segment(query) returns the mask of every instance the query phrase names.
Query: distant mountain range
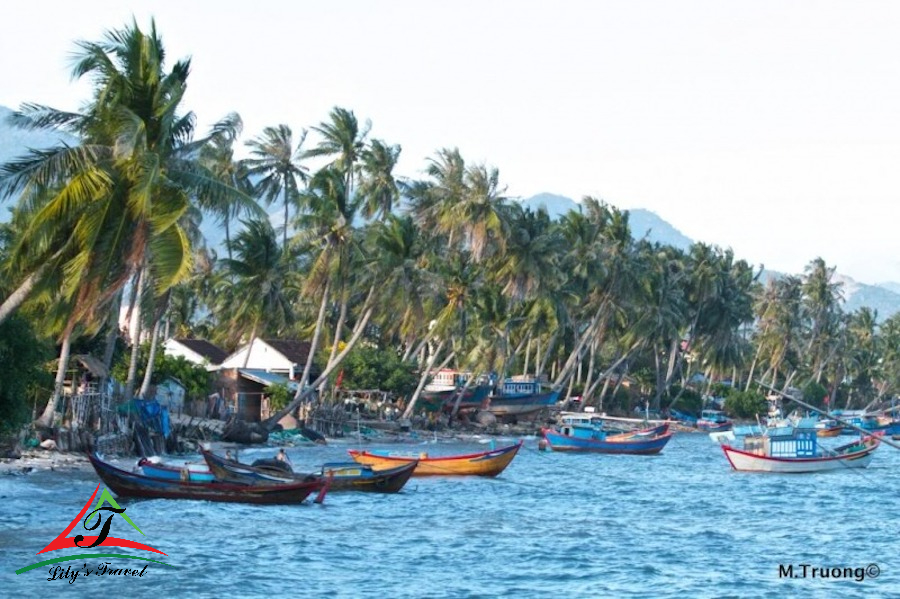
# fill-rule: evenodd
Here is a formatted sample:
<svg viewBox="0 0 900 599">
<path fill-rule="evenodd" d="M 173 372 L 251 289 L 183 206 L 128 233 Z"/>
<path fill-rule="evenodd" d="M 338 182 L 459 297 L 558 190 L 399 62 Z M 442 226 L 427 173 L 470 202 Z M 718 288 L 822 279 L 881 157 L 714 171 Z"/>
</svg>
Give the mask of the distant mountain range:
<svg viewBox="0 0 900 599">
<path fill-rule="evenodd" d="M 900 311 L 900 283 L 888 282 L 872 285 L 861 284 L 849 277 L 838 274 L 838 278 L 844 285 L 845 310 L 852 311 L 866 305 L 878 311 L 880 321 Z M 10 125 L 7 120 L 12 113 L 10 109 L 0 105 L 0 165 L 24 154 L 30 148 L 48 148 L 64 138 L 71 142 L 75 141 L 60 133 L 20 129 Z M 673 246 L 686 251 L 694 242 L 656 214 L 644 209 L 633 209 L 629 211 L 629 222 L 634 239 L 646 238 L 652 241 Z M 523 200 L 524 204 L 534 209 L 544 206 L 551 217 L 555 219 L 573 209 L 578 209 L 579 204 L 570 198 L 549 193 L 542 193 Z M 210 247 L 216 250 L 220 255 L 224 253 L 224 232 L 214 219 L 207 217 L 201 227 Z M 280 226 L 283 220 L 281 207 L 274 205 L 268 208 L 274 227 Z M 0 204 L 0 221 L 7 220 L 10 201 Z M 763 276 L 781 276 L 781 273 L 767 271 Z M 753 264 L 752 257 L 737 256 Z"/>
<path fill-rule="evenodd" d="M 852 312 L 866 305 L 878 312 L 879 322 L 900 311 L 900 283 L 888 282 L 875 285 L 862 284 L 847 276 L 837 273 L 834 278 L 843 284 L 844 305 L 845 311 Z M 643 209 L 633 209 L 629 211 L 629 223 L 634 239 L 646 238 L 652 241 L 687 250 L 694 242 L 656 214 Z M 524 204 L 534 209 L 544 207 L 554 220 L 569 211 L 578 209 L 579 204 L 570 198 L 549 193 L 542 193 L 522 200 Z M 785 273 L 766 270 L 763 274 L 763 279 L 784 276 Z M 753 264 L 752 257 L 736 256 L 744 259 Z"/>
</svg>

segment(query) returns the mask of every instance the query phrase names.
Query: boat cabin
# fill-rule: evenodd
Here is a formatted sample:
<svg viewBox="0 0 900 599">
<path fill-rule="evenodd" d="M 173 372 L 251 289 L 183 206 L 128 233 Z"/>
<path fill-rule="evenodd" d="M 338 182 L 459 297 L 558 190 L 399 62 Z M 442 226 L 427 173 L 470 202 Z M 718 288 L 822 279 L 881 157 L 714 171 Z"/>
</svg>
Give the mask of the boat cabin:
<svg viewBox="0 0 900 599">
<path fill-rule="evenodd" d="M 603 420 L 600 416 L 589 414 L 571 414 L 563 417 L 561 425 L 558 428 L 558 432 L 563 435 L 577 438 L 590 439 L 598 439 L 603 440 L 606 436 L 606 432 L 603 428 Z"/>
</svg>

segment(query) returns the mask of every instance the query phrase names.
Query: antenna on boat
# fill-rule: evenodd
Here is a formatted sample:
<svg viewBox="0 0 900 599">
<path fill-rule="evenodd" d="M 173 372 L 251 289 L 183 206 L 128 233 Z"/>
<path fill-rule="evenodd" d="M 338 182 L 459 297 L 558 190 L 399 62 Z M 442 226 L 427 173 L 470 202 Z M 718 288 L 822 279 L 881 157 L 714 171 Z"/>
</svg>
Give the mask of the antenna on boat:
<svg viewBox="0 0 900 599">
<path fill-rule="evenodd" d="M 787 399 L 795 402 L 799 405 L 820 414 L 821 410 L 791 395 L 759 381 L 756 381 L 756 383 Z M 866 436 L 874 436 L 873 431 L 869 431 L 844 420 L 830 413 L 828 416 L 844 426 L 857 431 Z M 880 439 L 881 442 L 896 449 L 900 450 L 900 444 L 898 444 L 886 439 L 884 434 Z"/>
</svg>

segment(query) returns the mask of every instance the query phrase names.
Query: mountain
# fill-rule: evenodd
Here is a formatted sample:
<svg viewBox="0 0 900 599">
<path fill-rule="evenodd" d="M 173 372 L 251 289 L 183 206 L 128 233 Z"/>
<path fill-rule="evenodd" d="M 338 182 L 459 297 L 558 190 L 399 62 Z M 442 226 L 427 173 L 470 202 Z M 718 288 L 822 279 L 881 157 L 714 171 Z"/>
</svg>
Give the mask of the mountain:
<svg viewBox="0 0 900 599">
<path fill-rule="evenodd" d="M 900 311 L 900 283 L 889 282 L 873 285 L 862 284 L 847 276 L 836 273 L 835 280 L 843 284 L 844 310 L 852 312 L 862 307 L 868 307 L 877 311 L 879 322 Z M 686 251 L 694 242 L 653 212 L 641 209 L 628 210 L 632 236 L 637 240 L 645 237 L 651 241 L 673 246 Z M 578 210 L 579 204 L 568 197 L 547 193 L 542 193 L 522 200 L 523 204 L 533 209 L 544 207 L 552 219 L 556 219 L 570 210 Z M 765 271 L 762 278 L 763 281 L 785 275 L 774 271 Z"/>
<path fill-rule="evenodd" d="M 642 209 L 630 209 L 629 214 L 629 223 L 634 239 L 646 238 L 652 241 L 675 247 L 686 251 L 694 241 L 683 234 L 669 223 L 650 211 Z M 542 193 L 523 200 L 523 204 L 534 210 L 542 207 L 546 209 L 551 219 L 556 219 L 571 210 L 579 210 L 579 204 L 568 197 L 547 193 Z"/>
</svg>

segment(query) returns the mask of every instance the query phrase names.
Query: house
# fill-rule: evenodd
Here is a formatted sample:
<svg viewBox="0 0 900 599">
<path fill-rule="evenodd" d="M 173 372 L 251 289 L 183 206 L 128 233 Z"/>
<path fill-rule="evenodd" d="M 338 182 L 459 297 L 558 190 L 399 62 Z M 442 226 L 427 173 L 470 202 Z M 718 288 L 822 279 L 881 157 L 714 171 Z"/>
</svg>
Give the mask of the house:
<svg viewBox="0 0 900 599">
<path fill-rule="evenodd" d="M 163 345 L 165 354 L 174 357 L 182 357 L 192 363 L 203 366 L 209 371 L 216 371 L 221 363 L 227 358 L 227 353 L 210 342 L 202 339 L 170 338 Z"/>
<path fill-rule="evenodd" d="M 251 345 L 240 348 L 221 362 L 220 369 L 229 369 L 233 368 L 254 369 L 282 375 L 293 381 L 301 376 L 306 363 L 310 348 L 310 342 L 295 340 L 279 340 L 271 339 L 265 340 L 256 338 Z M 318 372 L 309 375 L 314 378 Z"/>
<path fill-rule="evenodd" d="M 224 401 L 226 415 L 237 415 L 240 419 L 250 422 L 257 422 L 268 417 L 271 411 L 268 404 L 269 386 L 279 384 L 286 385 L 290 391 L 295 392 L 299 384 L 297 380 L 302 375 L 310 349 L 310 343 L 297 340 L 254 339 L 252 346 L 243 346 L 221 362 L 215 387 L 218 394 Z M 319 373 L 314 366 L 310 374 L 310 380 L 316 379 Z"/>
</svg>

